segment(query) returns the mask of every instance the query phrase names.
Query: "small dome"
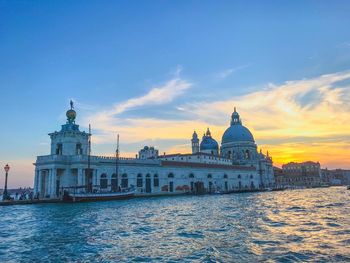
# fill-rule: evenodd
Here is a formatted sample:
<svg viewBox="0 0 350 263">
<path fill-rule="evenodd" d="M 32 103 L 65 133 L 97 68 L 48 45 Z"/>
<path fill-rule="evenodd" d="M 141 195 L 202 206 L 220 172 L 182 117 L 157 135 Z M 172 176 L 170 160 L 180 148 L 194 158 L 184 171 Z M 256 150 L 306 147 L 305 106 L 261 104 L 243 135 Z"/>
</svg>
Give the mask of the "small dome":
<svg viewBox="0 0 350 263">
<path fill-rule="evenodd" d="M 219 147 L 217 142 L 216 141 L 216 140 L 209 136 L 204 136 L 200 144 L 200 151 L 207 150 L 214 150 L 218 151 Z"/>
</svg>

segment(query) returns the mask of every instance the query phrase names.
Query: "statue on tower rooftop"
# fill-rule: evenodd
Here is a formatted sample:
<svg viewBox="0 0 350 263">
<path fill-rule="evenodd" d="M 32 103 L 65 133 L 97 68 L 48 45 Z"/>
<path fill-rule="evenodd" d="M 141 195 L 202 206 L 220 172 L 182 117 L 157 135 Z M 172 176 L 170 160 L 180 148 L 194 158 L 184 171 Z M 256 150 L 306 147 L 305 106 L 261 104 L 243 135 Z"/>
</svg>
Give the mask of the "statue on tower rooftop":
<svg viewBox="0 0 350 263">
<path fill-rule="evenodd" d="M 71 109 L 74 109 L 73 101 L 71 99 L 70 101 L 70 105 Z"/>
</svg>

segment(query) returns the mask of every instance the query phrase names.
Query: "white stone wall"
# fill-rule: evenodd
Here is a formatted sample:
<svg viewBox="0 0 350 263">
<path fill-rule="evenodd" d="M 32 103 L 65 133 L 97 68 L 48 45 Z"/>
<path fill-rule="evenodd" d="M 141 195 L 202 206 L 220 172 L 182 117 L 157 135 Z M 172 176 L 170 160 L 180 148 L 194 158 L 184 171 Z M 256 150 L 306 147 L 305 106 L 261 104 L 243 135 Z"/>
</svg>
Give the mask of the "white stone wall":
<svg viewBox="0 0 350 263">
<path fill-rule="evenodd" d="M 50 134 L 51 138 L 51 155 L 55 155 L 56 153 L 57 145 L 60 144 L 62 145 L 62 155 L 76 155 L 76 148 L 77 144 L 81 144 L 82 150 L 81 154 L 86 155 L 88 154 L 88 134 L 84 132 L 70 131 L 66 131 L 64 132 L 58 132 Z"/>
</svg>

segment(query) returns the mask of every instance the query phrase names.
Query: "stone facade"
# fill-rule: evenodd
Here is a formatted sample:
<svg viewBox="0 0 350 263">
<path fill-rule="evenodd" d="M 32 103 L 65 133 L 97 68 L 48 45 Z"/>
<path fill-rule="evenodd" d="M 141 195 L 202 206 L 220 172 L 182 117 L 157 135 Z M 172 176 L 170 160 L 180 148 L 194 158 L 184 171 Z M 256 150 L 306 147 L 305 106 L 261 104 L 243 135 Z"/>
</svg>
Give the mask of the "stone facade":
<svg viewBox="0 0 350 263">
<path fill-rule="evenodd" d="M 316 187 L 322 185 L 321 174 L 321 170 L 320 163 L 308 161 L 309 162 L 297 163 L 293 162 L 283 165 L 281 170 L 279 172 L 275 171 L 276 177 L 276 185 L 283 187 Z"/>
</svg>

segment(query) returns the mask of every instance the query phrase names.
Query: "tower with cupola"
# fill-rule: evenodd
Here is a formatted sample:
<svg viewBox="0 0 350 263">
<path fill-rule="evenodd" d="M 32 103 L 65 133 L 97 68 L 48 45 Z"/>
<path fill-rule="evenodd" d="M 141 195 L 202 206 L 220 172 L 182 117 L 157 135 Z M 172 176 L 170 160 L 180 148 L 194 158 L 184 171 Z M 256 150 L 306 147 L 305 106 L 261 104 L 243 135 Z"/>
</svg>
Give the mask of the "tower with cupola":
<svg viewBox="0 0 350 263">
<path fill-rule="evenodd" d="M 192 154 L 195 154 L 199 152 L 199 141 L 198 136 L 195 130 L 192 136 L 191 142 L 192 148 Z"/>
<path fill-rule="evenodd" d="M 85 132 L 81 132 L 79 129 L 79 125 L 75 124 L 76 115 L 77 115 L 74 109 L 73 102 L 70 102 L 71 107 L 66 113 L 67 120 L 65 124 L 61 126 L 61 130 L 57 132 L 57 131 L 49 134 L 51 141 L 51 155 L 63 155 L 67 156 L 76 155 L 88 155 L 88 149 L 89 145 L 88 143 L 90 134 Z"/>
</svg>

